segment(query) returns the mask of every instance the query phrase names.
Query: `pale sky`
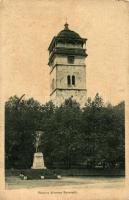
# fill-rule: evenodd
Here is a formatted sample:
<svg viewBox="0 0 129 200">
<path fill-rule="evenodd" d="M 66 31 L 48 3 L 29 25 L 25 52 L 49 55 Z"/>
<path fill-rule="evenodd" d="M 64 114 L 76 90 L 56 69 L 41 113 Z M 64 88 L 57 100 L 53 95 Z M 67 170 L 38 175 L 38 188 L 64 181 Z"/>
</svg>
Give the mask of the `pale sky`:
<svg viewBox="0 0 129 200">
<path fill-rule="evenodd" d="M 110 102 L 115 105 L 125 98 L 125 90 L 127 75 L 127 68 L 129 64 L 129 54 L 128 56 L 129 48 L 128 17 L 129 9 L 126 2 L 122 1 L 108 0 L 61 0 L 63 1 L 55 0 L 48 0 L 44 1 L 40 0 L 4 0 L 0 7 L 1 15 L 0 13 L 1 21 L 1 52 L 0 56 L 2 69 L 2 88 L 4 99 L 7 100 L 10 96 L 26 94 L 26 98 L 32 97 L 42 103 L 44 103 L 49 100 L 49 68 L 47 64 L 48 62 L 48 47 L 53 37 L 59 33 L 64 28 L 64 24 L 66 21 L 66 16 L 70 29 L 80 34 L 80 36 L 87 39 L 87 50 L 88 56 L 86 59 L 87 73 L 86 77 L 87 81 L 86 85 L 87 89 L 87 96 L 94 97 L 97 92 L 102 96 L 105 102 Z"/>
</svg>

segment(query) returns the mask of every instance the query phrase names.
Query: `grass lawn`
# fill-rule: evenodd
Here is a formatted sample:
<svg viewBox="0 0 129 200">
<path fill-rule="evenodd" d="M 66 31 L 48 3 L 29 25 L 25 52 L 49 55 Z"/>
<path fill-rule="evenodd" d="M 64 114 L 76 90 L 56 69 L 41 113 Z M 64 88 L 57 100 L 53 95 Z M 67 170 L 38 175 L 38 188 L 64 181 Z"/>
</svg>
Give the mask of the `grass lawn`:
<svg viewBox="0 0 129 200">
<path fill-rule="evenodd" d="M 124 186 L 124 177 L 83 177 L 63 177 L 60 179 L 54 179 L 36 180 L 21 180 L 19 177 L 15 176 L 8 176 L 10 177 L 6 177 L 6 189 L 21 189 L 25 188 L 29 189 L 34 188 L 56 187 L 63 188 L 101 188 L 123 188 Z"/>
</svg>

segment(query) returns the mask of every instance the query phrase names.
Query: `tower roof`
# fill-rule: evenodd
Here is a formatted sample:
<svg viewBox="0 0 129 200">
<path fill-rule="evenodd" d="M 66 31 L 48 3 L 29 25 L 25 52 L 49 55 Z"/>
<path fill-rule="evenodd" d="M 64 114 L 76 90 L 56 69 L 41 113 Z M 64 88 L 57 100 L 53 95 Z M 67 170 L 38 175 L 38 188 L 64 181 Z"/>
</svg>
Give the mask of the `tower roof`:
<svg viewBox="0 0 129 200">
<path fill-rule="evenodd" d="M 82 38 L 81 38 L 79 34 L 74 31 L 70 30 L 69 27 L 68 23 L 65 23 L 64 25 L 64 29 L 60 31 L 57 35 L 58 36 L 53 37 L 53 38 L 48 48 L 49 51 L 52 51 L 53 48 L 57 42 L 66 43 L 66 42 L 69 43 L 78 43 L 84 45 L 82 44 L 86 43 L 86 40 L 88 39 Z"/>
<path fill-rule="evenodd" d="M 58 37 L 59 37 L 63 38 L 61 37 L 66 38 L 70 38 L 73 39 L 71 38 L 76 39 L 81 39 L 80 35 L 77 33 L 71 30 L 70 30 L 68 26 L 69 26 L 66 22 L 64 26 L 65 27 L 64 30 L 60 31 L 57 36 Z"/>
</svg>

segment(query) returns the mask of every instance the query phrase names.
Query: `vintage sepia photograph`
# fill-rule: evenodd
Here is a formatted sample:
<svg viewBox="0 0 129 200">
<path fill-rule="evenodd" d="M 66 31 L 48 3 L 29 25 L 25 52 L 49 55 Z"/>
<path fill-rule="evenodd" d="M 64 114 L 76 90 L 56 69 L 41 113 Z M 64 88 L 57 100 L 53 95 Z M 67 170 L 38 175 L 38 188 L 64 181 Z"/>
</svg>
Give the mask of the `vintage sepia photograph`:
<svg viewBox="0 0 129 200">
<path fill-rule="evenodd" d="M 125 138 L 125 109 L 127 76 L 129 60 L 128 49 L 129 51 L 128 17 L 129 5 L 127 1 L 105 0 L 89 0 L 83 1 L 71 0 L 67 1 L 49 0 L 44 1 L 40 0 L 25 1 L 15 0 L 10 1 L 6 0 L 1 2 L 1 43 L 2 49 L 1 53 L 2 73 L 2 97 L 4 104 L 4 169 L 5 191 L 36 191 L 40 199 L 52 198 L 55 194 L 55 199 L 59 199 L 60 195 L 65 199 L 108 199 L 119 199 L 124 192 L 126 176 L 125 168 L 126 164 L 125 159 L 126 155 Z M 109 191 L 117 189 L 118 193 L 113 193 L 107 192 L 103 198 L 98 198 L 97 193 L 92 193 L 92 197 L 88 196 L 88 191 L 92 191 L 96 189 Z"/>
</svg>

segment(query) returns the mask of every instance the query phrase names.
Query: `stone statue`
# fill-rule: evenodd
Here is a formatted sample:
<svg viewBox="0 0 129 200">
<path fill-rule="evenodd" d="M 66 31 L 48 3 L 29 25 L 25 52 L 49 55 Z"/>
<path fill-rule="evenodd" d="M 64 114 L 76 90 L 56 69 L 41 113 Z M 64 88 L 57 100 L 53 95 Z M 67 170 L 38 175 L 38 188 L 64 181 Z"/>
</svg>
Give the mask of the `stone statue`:
<svg viewBox="0 0 129 200">
<path fill-rule="evenodd" d="M 41 143 L 41 136 L 43 132 L 41 131 L 36 131 L 36 135 L 35 144 L 36 152 L 39 152 L 39 147 Z"/>
<path fill-rule="evenodd" d="M 33 164 L 31 168 L 34 169 L 46 169 L 44 162 L 43 154 L 44 153 L 40 152 L 39 147 L 41 143 L 41 136 L 43 133 L 43 131 L 36 131 L 35 143 L 33 144 L 35 145 L 36 153 L 34 153 Z"/>
</svg>

